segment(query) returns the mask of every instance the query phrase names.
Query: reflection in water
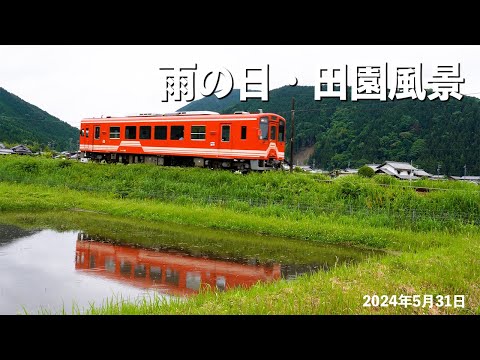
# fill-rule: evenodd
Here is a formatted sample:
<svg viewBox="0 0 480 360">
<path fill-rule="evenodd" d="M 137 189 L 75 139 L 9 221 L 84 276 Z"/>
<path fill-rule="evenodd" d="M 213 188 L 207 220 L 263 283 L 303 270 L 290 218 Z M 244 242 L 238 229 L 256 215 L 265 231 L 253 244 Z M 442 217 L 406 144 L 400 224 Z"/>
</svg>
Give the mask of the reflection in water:
<svg viewBox="0 0 480 360">
<path fill-rule="evenodd" d="M 165 250 L 149 250 L 111 244 L 108 239 L 72 231 L 60 232 L 51 230 L 25 231 L 13 226 L 0 226 L 0 314 L 12 314 L 20 312 L 24 309 L 30 313 L 35 313 L 40 309 L 50 309 L 55 312 L 65 309 L 68 313 L 74 308 L 88 308 L 92 303 L 99 305 L 109 299 L 141 299 L 156 293 L 168 301 L 171 296 L 184 296 L 193 294 L 205 288 L 224 291 L 237 286 L 248 287 L 260 281 L 267 282 L 282 278 L 289 280 L 303 273 L 326 270 L 337 262 L 342 263 L 361 260 L 366 255 L 356 251 L 339 251 L 335 248 L 321 249 L 311 258 L 318 263 L 309 265 L 263 264 L 256 259 L 232 260 L 228 258 L 214 258 L 198 252 L 190 254 Z"/>
<path fill-rule="evenodd" d="M 75 269 L 80 271 L 142 288 L 153 288 L 163 293 L 175 295 L 188 295 L 198 292 L 202 287 L 222 291 L 238 286 L 248 287 L 260 281 L 266 282 L 281 278 L 287 269 L 278 264 L 270 265 L 254 265 L 222 260 L 197 257 L 177 252 L 162 252 L 102 242 L 92 241 L 96 237 L 80 232 L 76 244 Z M 89 259 L 88 263 L 84 259 Z"/>
</svg>

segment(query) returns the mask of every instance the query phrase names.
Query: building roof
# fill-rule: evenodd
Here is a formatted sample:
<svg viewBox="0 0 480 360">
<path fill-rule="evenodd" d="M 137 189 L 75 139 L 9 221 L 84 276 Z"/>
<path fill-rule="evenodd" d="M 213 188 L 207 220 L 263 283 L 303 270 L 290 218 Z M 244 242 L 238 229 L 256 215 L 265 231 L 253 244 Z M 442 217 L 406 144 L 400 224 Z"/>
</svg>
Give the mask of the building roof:
<svg viewBox="0 0 480 360">
<path fill-rule="evenodd" d="M 439 180 L 446 179 L 446 176 L 444 175 L 431 175 L 430 179 L 435 180 Z"/>
<path fill-rule="evenodd" d="M 480 182 L 480 176 L 450 176 L 450 178 L 454 180 L 467 181 Z"/>
<path fill-rule="evenodd" d="M 376 172 L 378 173 L 382 173 L 382 172 L 388 175 L 393 176 L 397 176 L 398 174 L 394 172 L 387 168 L 381 167 L 382 168 L 377 168 Z"/>
<path fill-rule="evenodd" d="M 414 172 L 413 172 L 415 176 L 422 177 L 430 177 L 433 175 L 429 173 L 428 173 L 422 169 L 416 169 L 418 170 L 414 170 Z"/>
<path fill-rule="evenodd" d="M 412 180 L 419 179 L 419 177 L 413 175 L 399 174 L 395 172 L 392 171 L 387 167 L 382 166 L 376 170 L 376 173 L 384 173 L 391 176 L 397 177 L 398 179 L 405 180 Z"/>
<path fill-rule="evenodd" d="M 403 162 L 385 161 L 381 166 L 389 165 L 395 168 L 395 169 L 408 170 L 415 170 L 417 169 L 410 164 L 410 163 Z"/>
<path fill-rule="evenodd" d="M 15 153 L 29 154 L 33 153 L 32 152 L 29 148 L 22 144 L 20 144 L 10 149 Z"/>
<path fill-rule="evenodd" d="M 396 175 L 396 177 L 402 180 L 414 180 L 419 179 L 419 177 L 412 175 Z"/>
<path fill-rule="evenodd" d="M 11 154 L 14 152 L 10 149 L 0 148 L 0 155 L 4 155 Z"/>
</svg>

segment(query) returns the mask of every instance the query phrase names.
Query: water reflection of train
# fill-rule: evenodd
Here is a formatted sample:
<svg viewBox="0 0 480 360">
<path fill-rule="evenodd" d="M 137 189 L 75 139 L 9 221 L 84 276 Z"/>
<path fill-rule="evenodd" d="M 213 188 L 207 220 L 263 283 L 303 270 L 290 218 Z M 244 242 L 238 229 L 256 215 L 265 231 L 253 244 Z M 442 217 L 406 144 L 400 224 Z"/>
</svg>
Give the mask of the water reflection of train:
<svg viewBox="0 0 480 360">
<path fill-rule="evenodd" d="M 238 286 L 248 287 L 260 281 L 265 282 L 276 280 L 282 277 L 280 265 L 254 265 L 211 259 L 201 258 L 179 253 L 150 250 L 95 241 L 90 241 L 92 237 L 84 233 L 79 233 L 76 249 L 75 269 L 84 272 L 143 288 L 153 288 L 165 293 L 176 295 L 187 295 L 197 293 L 201 286 L 221 291 Z"/>
</svg>

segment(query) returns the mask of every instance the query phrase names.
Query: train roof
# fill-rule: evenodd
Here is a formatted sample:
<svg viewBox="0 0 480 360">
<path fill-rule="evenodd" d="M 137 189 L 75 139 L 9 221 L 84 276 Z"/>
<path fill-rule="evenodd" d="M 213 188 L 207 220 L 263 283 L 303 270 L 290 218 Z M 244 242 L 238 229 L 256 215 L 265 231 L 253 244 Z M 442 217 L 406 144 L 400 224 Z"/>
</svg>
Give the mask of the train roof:
<svg viewBox="0 0 480 360">
<path fill-rule="evenodd" d="M 233 114 L 221 114 L 217 112 L 207 111 L 193 111 L 189 112 L 180 112 L 160 114 L 150 113 L 142 113 L 134 115 L 124 116 L 109 116 L 97 118 L 91 117 L 82 119 L 82 121 L 87 121 L 92 120 L 97 121 L 101 120 L 105 121 L 118 120 L 140 120 L 144 121 L 153 120 L 186 120 L 193 119 L 216 120 L 220 118 L 224 119 L 255 120 L 260 116 L 277 116 L 283 118 L 282 116 L 274 113 L 262 113 L 236 112 Z"/>
</svg>

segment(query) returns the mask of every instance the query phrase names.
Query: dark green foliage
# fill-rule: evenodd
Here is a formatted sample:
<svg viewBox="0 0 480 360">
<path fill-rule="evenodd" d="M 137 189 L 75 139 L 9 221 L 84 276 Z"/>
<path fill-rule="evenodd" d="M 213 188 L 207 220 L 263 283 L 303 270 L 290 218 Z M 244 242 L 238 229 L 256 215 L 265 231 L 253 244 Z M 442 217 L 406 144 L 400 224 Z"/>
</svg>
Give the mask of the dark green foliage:
<svg viewBox="0 0 480 360">
<path fill-rule="evenodd" d="M 371 178 L 372 177 L 375 175 L 375 171 L 371 168 L 368 166 L 364 165 L 358 169 L 358 175 L 365 177 Z"/>
<path fill-rule="evenodd" d="M 259 108 L 266 112 L 273 112 L 287 118 L 287 139 L 290 139 L 291 100 L 293 96 L 296 100 L 295 125 L 295 147 L 296 151 L 312 146 L 316 149 L 308 164 L 315 160 L 316 167 L 328 170 L 347 167 L 350 161 L 350 167 L 357 167 L 370 163 L 381 163 L 387 160 L 408 162 L 413 161 L 413 165 L 422 168 L 431 173 L 437 173 L 437 168 L 440 163 L 442 173 L 449 175 L 463 175 L 463 166 L 467 164 L 467 175 L 480 175 L 480 99 L 466 96 L 460 101 L 453 98 L 445 102 L 438 100 L 427 100 L 423 101 L 407 99 L 382 102 L 375 100 L 347 101 L 331 98 L 314 101 L 314 87 L 300 86 L 294 87 L 286 86 L 269 92 L 269 102 L 263 102 L 258 99 L 251 99 L 246 102 L 237 102 L 234 106 L 227 108 L 210 107 L 205 99 L 189 104 L 195 110 L 213 110 L 228 113 L 243 111 L 258 112 Z M 289 159 L 289 145 L 286 150 Z"/>
<path fill-rule="evenodd" d="M 359 184 L 354 183 L 345 181 L 340 183 L 340 193 L 342 198 L 344 198 L 357 199 L 361 193 L 361 189 L 359 185 Z"/>
<path fill-rule="evenodd" d="M 10 146 L 18 144 L 23 144 L 31 148 L 32 151 L 38 151 L 47 147 L 47 145 L 54 149 L 61 151 L 63 150 L 74 151 L 79 150 L 77 145 L 79 138 L 78 129 L 64 122 L 33 105 L 28 103 L 11 93 L 0 87 L 0 141 Z"/>
<path fill-rule="evenodd" d="M 61 168 L 66 168 L 72 166 L 72 161 L 66 160 L 60 160 L 57 164 L 58 167 Z"/>
</svg>

